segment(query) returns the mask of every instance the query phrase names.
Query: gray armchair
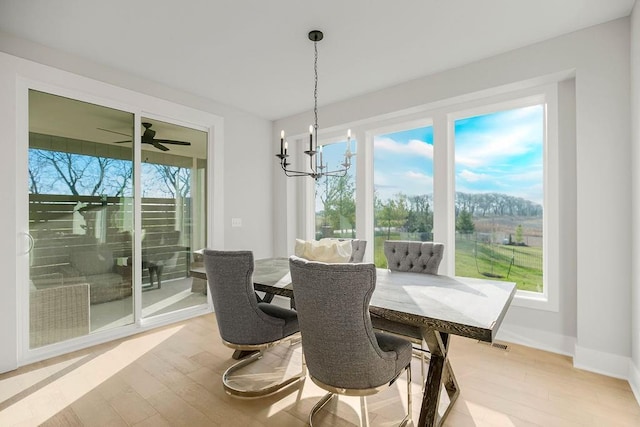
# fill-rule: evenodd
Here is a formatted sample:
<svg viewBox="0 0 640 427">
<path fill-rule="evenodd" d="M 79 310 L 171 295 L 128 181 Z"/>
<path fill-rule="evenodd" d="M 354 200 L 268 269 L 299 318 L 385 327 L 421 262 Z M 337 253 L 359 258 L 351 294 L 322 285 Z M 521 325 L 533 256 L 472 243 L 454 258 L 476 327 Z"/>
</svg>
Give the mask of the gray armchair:
<svg viewBox="0 0 640 427">
<path fill-rule="evenodd" d="M 351 263 L 362 263 L 366 249 L 367 241 L 358 239 L 351 239 L 352 247 L 352 252 L 351 257 L 349 261 Z"/>
<path fill-rule="evenodd" d="M 427 274 L 437 274 L 439 266 L 444 254 L 444 244 L 431 242 L 405 241 L 397 241 L 389 240 L 384 242 L 384 251 L 389 270 L 413 272 Z M 386 319 L 376 313 L 374 308 L 371 316 L 373 327 L 378 330 L 408 338 L 412 343 L 420 346 L 416 353 L 422 358 L 421 371 L 424 385 L 424 367 L 428 350 L 424 347 L 423 336 L 419 327 L 403 324 Z"/>
<path fill-rule="evenodd" d="M 225 345 L 236 350 L 257 352 L 241 360 L 227 369 L 223 375 L 223 384 L 226 392 L 232 395 L 244 397 L 255 397 L 269 395 L 299 380 L 304 378 L 304 363 L 300 374 L 290 377 L 282 382 L 255 389 L 240 389 L 232 384 L 232 374 L 239 369 L 261 358 L 263 351 L 284 341 L 296 338 L 295 334 L 299 332 L 298 319 L 295 311 L 264 303 L 258 303 L 253 287 L 254 258 L 251 251 L 217 251 L 204 249 L 204 263 L 218 327 L 220 334 Z"/>
<path fill-rule="evenodd" d="M 305 358 L 311 380 L 328 392 L 313 408 L 309 417 L 309 424 L 313 426 L 313 417 L 331 399 L 338 394 L 363 397 L 374 394 L 394 382 L 403 370 L 407 370 L 408 410 L 400 425 L 405 425 L 411 417 L 411 343 L 401 338 L 380 333 L 374 333 L 369 316 L 369 303 L 375 287 L 376 273 L 374 264 L 330 264 L 315 262 L 292 256 L 290 260 L 290 270 L 296 302 Z"/>
<path fill-rule="evenodd" d="M 340 238 L 336 240 L 342 241 L 351 240 L 352 251 L 351 256 L 348 262 L 351 263 L 362 263 L 364 258 L 367 242 L 366 240 L 356 239 L 348 239 Z"/>
<path fill-rule="evenodd" d="M 413 272 L 431 274 L 437 274 L 439 266 L 444 254 L 444 244 L 431 242 L 405 241 L 399 241 L 389 240 L 384 242 L 384 253 L 390 270 Z"/>
</svg>

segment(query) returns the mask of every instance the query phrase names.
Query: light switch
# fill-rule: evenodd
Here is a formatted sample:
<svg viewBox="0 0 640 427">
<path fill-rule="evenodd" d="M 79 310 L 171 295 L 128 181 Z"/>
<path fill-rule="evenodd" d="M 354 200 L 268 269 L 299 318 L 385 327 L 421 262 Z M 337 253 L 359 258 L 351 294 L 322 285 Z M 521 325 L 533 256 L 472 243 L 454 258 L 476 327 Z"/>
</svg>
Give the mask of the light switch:
<svg viewBox="0 0 640 427">
<path fill-rule="evenodd" d="M 240 218 L 232 218 L 231 225 L 233 227 L 242 227 L 242 219 Z"/>
</svg>

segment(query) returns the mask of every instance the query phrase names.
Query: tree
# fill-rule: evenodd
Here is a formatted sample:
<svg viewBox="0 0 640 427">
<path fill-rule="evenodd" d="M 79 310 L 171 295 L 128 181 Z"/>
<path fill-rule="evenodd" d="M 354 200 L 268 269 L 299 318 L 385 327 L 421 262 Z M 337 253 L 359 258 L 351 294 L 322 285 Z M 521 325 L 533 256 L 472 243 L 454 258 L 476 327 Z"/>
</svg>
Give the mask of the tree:
<svg viewBox="0 0 640 427">
<path fill-rule="evenodd" d="M 324 208 L 324 218 L 325 224 L 335 229 L 350 229 L 354 238 L 355 236 L 355 186 L 351 175 L 347 174 L 343 176 L 329 176 L 317 182 L 317 191 L 322 191 L 320 190 L 324 184 L 324 190 L 320 194 L 320 199 Z"/>
<path fill-rule="evenodd" d="M 53 180 L 48 180 L 44 177 L 47 167 L 47 162 L 43 157 L 39 155 L 38 150 L 29 150 L 29 167 L 28 171 L 29 177 L 29 193 L 34 194 L 47 193 L 50 189 Z"/>
<path fill-rule="evenodd" d="M 417 195 L 408 197 L 409 207 L 406 224 L 405 226 L 408 232 L 414 232 L 431 233 L 433 226 L 433 215 L 430 210 L 429 197 L 428 195 Z"/>
<path fill-rule="evenodd" d="M 111 158 L 39 149 L 29 149 L 29 182 L 30 191 L 35 194 L 49 193 L 93 196 L 98 195 L 107 195 L 118 196 L 123 195 L 126 189 L 130 189 L 132 173 L 132 161 Z"/>
<path fill-rule="evenodd" d="M 520 224 L 516 227 L 515 234 L 515 241 L 518 245 L 522 244 L 524 240 L 523 237 L 523 228 L 521 224 Z"/>
<path fill-rule="evenodd" d="M 472 215 L 466 210 L 462 210 L 459 214 L 456 223 L 456 229 L 459 233 L 468 235 L 471 234 L 475 231 L 475 225 L 473 221 Z"/>
<path fill-rule="evenodd" d="M 537 217 L 542 216 L 543 210 L 541 205 L 525 199 L 500 193 L 466 193 L 456 192 L 455 207 L 456 216 L 463 210 L 467 210 L 473 216 L 489 217 L 494 216 L 502 216 L 506 215 L 513 216 L 522 216 Z"/>
<path fill-rule="evenodd" d="M 384 202 L 376 198 L 376 220 L 379 225 L 385 227 L 387 230 L 387 239 L 390 239 L 391 228 L 397 228 L 404 227 L 407 221 L 408 213 L 408 202 L 407 196 L 401 193 L 397 193 L 393 197 Z"/>
<path fill-rule="evenodd" d="M 151 164 L 157 178 L 164 184 L 164 188 L 169 195 L 173 198 L 177 196 L 186 197 L 190 192 L 191 176 L 190 169 L 174 166 L 158 164 Z"/>
</svg>

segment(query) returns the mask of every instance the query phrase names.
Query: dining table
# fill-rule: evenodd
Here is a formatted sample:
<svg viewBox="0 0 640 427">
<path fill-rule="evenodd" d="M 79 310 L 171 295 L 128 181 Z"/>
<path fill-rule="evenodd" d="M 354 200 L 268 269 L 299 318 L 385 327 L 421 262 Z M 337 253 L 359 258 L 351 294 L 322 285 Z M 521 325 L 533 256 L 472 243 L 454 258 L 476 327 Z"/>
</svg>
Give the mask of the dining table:
<svg viewBox="0 0 640 427">
<path fill-rule="evenodd" d="M 459 395 L 460 390 L 448 357 L 450 336 L 455 335 L 489 343 L 493 341 L 516 292 L 516 283 L 504 281 L 395 271 L 378 268 L 376 272 L 376 286 L 370 302 L 370 312 L 396 322 L 419 327 L 430 352 L 429 366 L 425 383 L 418 426 L 438 426 L 442 425 Z M 288 258 L 267 258 L 256 260 L 253 276 L 254 290 L 295 299 L 291 281 Z M 191 276 L 206 279 L 204 266 L 191 269 Z M 441 388 L 445 389 L 448 399 L 441 407 Z"/>
</svg>

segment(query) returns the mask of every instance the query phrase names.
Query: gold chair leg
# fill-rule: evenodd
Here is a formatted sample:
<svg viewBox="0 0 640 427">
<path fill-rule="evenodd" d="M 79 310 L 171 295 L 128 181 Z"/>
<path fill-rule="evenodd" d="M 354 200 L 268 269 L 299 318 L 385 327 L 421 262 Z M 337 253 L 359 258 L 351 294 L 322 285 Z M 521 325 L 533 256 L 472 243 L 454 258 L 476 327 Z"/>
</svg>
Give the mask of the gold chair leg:
<svg viewBox="0 0 640 427">
<path fill-rule="evenodd" d="M 407 414 L 398 426 L 405 427 L 412 419 L 412 387 L 411 383 L 412 381 L 411 368 L 411 364 L 409 364 L 406 369 L 407 373 Z"/>
<path fill-rule="evenodd" d="M 412 420 L 412 387 L 411 383 L 412 379 L 411 370 L 411 364 L 409 363 L 406 368 L 407 380 L 407 412 L 406 414 L 399 424 L 400 427 L 406 427 Z M 328 392 L 314 405 L 309 415 L 308 422 L 310 427 L 313 427 L 313 418 L 333 397 L 338 395 L 336 393 Z M 366 396 L 360 396 L 360 426 L 367 427 L 369 424 L 369 416 L 366 399 Z M 392 383 L 396 380 L 394 379 Z"/>
<path fill-rule="evenodd" d="M 329 392 L 323 396 L 321 400 L 316 403 L 312 409 L 309 415 L 309 427 L 313 427 L 313 419 L 314 415 L 318 413 L 336 394 Z"/>
<path fill-rule="evenodd" d="M 229 381 L 232 373 L 262 358 L 264 352 L 260 351 L 241 360 L 228 368 L 223 374 L 222 378 L 224 389 L 230 395 L 245 398 L 254 398 L 266 396 L 274 393 L 296 382 L 305 378 L 305 369 L 304 362 L 300 373 L 291 377 L 290 377 L 283 381 L 263 388 L 253 390 L 241 389 L 230 384 Z"/>
<path fill-rule="evenodd" d="M 360 399 L 361 404 L 360 407 L 361 412 L 360 417 L 360 426 L 363 427 L 368 427 L 369 425 L 369 417 L 366 396 L 361 396 Z"/>
</svg>

